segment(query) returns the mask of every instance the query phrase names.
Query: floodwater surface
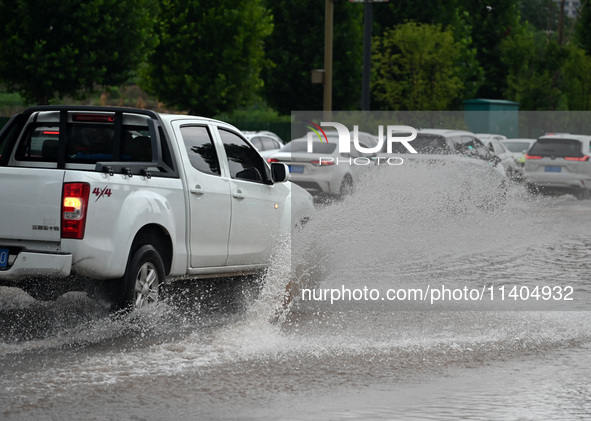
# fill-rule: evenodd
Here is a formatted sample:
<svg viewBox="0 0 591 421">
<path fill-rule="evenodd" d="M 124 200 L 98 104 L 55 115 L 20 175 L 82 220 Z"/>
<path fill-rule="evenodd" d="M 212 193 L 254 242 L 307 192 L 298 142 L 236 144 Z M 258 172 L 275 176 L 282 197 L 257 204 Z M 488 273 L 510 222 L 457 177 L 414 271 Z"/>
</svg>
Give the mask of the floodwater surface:
<svg viewBox="0 0 591 421">
<path fill-rule="evenodd" d="M 521 185 L 499 187 L 497 177 L 484 170 L 466 170 L 449 164 L 442 167 L 410 166 L 377 170 L 345 200 L 319 206 L 316 217 L 279 247 L 269 271 L 260 279 L 203 281 L 167 285 L 163 301 L 151 308 L 124 315 L 109 314 L 106 304 L 91 300 L 82 292 L 70 292 L 54 302 L 38 302 L 17 288 L 0 288 L 0 418 L 10 420 L 78 419 L 95 420 L 128 419 L 345 420 L 438 419 L 587 419 L 591 417 L 591 312 L 591 200 L 578 200 L 571 196 L 530 196 Z M 285 285 L 291 280 L 300 287 L 286 306 Z"/>
</svg>

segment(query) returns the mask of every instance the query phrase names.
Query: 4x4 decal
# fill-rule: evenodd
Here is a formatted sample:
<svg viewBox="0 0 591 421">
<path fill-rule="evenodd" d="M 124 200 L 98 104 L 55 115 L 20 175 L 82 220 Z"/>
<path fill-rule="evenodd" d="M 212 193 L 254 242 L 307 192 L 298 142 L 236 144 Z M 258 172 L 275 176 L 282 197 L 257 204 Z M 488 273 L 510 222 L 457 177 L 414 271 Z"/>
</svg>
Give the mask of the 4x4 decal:
<svg viewBox="0 0 591 421">
<path fill-rule="evenodd" d="M 109 186 L 105 186 L 102 190 L 97 187 L 95 187 L 91 193 L 98 197 L 96 198 L 95 202 L 99 200 L 101 197 L 105 196 L 110 197 L 112 193 L 110 188 L 107 187 Z"/>
</svg>

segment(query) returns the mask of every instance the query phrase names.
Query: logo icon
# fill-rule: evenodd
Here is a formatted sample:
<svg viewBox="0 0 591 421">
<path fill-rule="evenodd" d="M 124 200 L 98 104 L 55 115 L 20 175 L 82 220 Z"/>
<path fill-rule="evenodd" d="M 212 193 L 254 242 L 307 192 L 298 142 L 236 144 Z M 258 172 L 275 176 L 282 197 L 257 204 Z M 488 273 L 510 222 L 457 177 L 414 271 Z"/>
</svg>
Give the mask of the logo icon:
<svg viewBox="0 0 591 421">
<path fill-rule="evenodd" d="M 327 143 L 328 143 L 328 139 L 322 127 L 311 121 L 305 120 L 303 122 L 308 124 L 304 124 L 305 127 L 312 131 L 317 135 L 321 143 L 324 139 L 321 137 L 319 132 L 321 132 L 326 142 Z"/>
</svg>

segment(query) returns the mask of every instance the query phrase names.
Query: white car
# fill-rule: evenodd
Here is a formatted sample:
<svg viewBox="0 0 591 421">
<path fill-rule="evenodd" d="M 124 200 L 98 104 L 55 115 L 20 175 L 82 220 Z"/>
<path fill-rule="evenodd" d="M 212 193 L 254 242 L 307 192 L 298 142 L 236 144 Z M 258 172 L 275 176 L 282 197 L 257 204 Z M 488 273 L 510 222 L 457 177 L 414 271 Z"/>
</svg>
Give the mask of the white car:
<svg viewBox="0 0 591 421">
<path fill-rule="evenodd" d="M 503 135 L 499 134 L 483 133 L 476 133 L 476 136 L 483 141 L 492 139 L 497 140 L 502 142 L 503 141 L 507 139 L 507 137 Z"/>
<path fill-rule="evenodd" d="M 475 134 L 469 131 L 459 130 L 437 129 L 421 129 L 417 131 L 417 137 L 409 143 L 417 152 L 417 154 L 410 154 L 406 147 L 400 143 L 394 143 L 392 146 L 392 153 L 390 154 L 383 152 L 377 157 L 379 158 L 403 154 L 405 160 L 409 159 L 414 160 L 419 159 L 424 160 L 426 159 L 440 161 L 441 155 L 459 155 L 477 159 L 494 168 L 498 172 L 504 176 L 506 175 L 506 171 L 499 158 L 494 155 L 482 142 Z"/>
<path fill-rule="evenodd" d="M 299 185 L 316 197 L 327 196 L 341 198 L 352 192 L 360 177 L 371 167 L 375 166 L 374 158 L 376 154 L 367 154 L 359 153 L 351 140 L 351 150 L 350 154 L 339 153 L 338 142 L 338 134 L 334 132 L 326 132 L 327 140 L 322 142 L 316 141 L 312 142 L 313 148 L 311 153 L 308 152 L 308 135 L 291 141 L 268 159 L 268 163 L 286 163 L 289 167 L 292 182 Z M 371 148 L 377 145 L 377 137 L 368 133 L 359 132 L 358 137 L 360 146 L 364 148 Z"/>
<path fill-rule="evenodd" d="M 251 143 L 259 152 L 262 157 L 267 158 L 271 155 L 277 152 L 280 148 L 284 146 L 284 142 L 279 136 L 272 132 L 268 131 L 242 131 L 242 133 Z"/>
<path fill-rule="evenodd" d="M 518 176 L 522 178 L 525 176 L 525 172 L 524 168 L 525 164 L 525 155 L 528 149 L 532 146 L 536 139 L 528 138 L 512 138 L 501 141 L 506 148 L 512 155 L 517 164 Z"/>
<path fill-rule="evenodd" d="M 523 167 L 525 162 L 525 154 L 530 147 L 535 143 L 536 139 L 530 138 L 511 138 L 502 141 L 503 145 L 512 153 L 515 160 Z"/>
<path fill-rule="evenodd" d="M 506 170 L 506 175 L 511 179 L 518 179 L 522 178 L 523 172 L 520 166 L 517 161 L 514 157 L 512 153 L 506 148 L 502 142 L 494 138 L 482 138 L 480 139 L 489 150 L 492 153 L 499 158 L 500 162 Z"/>
<path fill-rule="evenodd" d="M 574 194 L 579 197 L 587 195 L 591 192 L 591 163 L 590 158 L 591 136 L 571 134 L 556 134 L 539 137 L 526 154 L 525 167 L 527 184 L 533 191 L 565 192 Z"/>
<path fill-rule="evenodd" d="M 407 164 L 419 166 L 428 165 L 454 166 L 459 169 L 471 172 L 475 178 L 484 177 L 488 184 L 485 194 L 478 197 L 485 200 L 480 204 L 485 207 L 495 204 L 501 203 L 506 194 L 507 184 L 506 172 L 498 157 L 494 156 L 478 138 L 472 132 L 461 130 L 433 129 L 419 129 L 417 133 L 417 137 L 408 143 L 415 149 L 417 153 L 409 153 L 405 146 L 399 143 L 393 143 L 391 153 L 381 152 L 376 159 L 381 160 L 388 157 L 399 157 Z"/>
</svg>

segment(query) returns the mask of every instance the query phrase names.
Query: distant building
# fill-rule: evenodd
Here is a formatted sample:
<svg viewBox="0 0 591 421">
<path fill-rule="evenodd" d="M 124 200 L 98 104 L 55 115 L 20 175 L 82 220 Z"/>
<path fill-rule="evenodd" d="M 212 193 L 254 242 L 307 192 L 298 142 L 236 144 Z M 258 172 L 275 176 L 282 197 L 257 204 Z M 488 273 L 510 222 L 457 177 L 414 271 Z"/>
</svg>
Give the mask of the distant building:
<svg viewBox="0 0 591 421">
<path fill-rule="evenodd" d="M 577 16 L 578 14 L 578 9 L 580 8 L 581 2 L 582 1 L 565 1 L 565 6 L 564 10 L 565 12 L 565 16 L 573 18 Z M 560 8 L 561 1 L 562 0 L 553 0 Z"/>
</svg>

